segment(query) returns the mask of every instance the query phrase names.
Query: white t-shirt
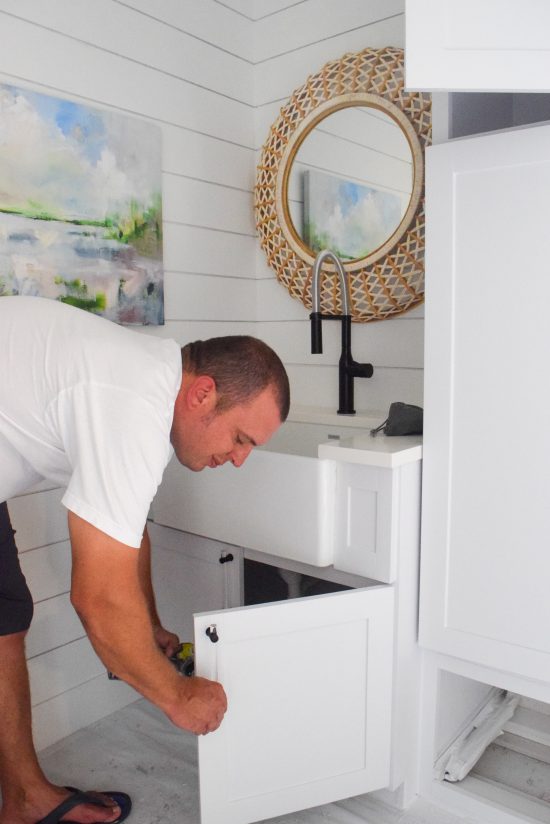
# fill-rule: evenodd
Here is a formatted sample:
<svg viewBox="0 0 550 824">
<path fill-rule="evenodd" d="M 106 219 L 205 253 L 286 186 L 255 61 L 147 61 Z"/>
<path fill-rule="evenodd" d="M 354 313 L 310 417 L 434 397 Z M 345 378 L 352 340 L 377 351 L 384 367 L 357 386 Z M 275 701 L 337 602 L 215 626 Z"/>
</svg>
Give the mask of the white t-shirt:
<svg viewBox="0 0 550 824">
<path fill-rule="evenodd" d="M 139 548 L 150 504 L 172 453 L 170 438 L 174 404 L 181 382 L 181 348 L 173 340 L 163 340 L 133 331 L 94 315 L 50 299 L 0 296 L 0 502 L 27 489 L 43 477 L 67 487 L 63 500 L 66 507 L 114 539 Z"/>
</svg>

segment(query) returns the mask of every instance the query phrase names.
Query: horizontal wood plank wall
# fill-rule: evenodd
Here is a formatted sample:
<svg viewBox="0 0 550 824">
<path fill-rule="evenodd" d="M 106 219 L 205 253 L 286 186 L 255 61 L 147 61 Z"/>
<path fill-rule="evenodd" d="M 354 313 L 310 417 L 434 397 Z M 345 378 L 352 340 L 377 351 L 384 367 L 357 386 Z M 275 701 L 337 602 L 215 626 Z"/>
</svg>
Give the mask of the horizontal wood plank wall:
<svg viewBox="0 0 550 824">
<path fill-rule="evenodd" d="M 147 334 L 176 338 L 179 342 L 221 334 L 251 331 L 256 320 L 256 242 L 252 205 L 254 179 L 253 78 L 250 21 L 214 0 L 167 0 L 155 5 L 146 0 L 62 0 L 50 5 L 40 0 L 0 0 L 0 22 L 3 46 L 0 55 L 0 81 L 157 123 L 163 138 L 163 191 L 166 322 L 163 328 L 142 330 Z M 27 641 L 36 744 L 40 749 L 137 698 L 136 693 L 121 682 L 110 682 L 70 604 L 70 551 L 62 492 L 45 483 L 37 491 L 9 501 L 23 568 L 35 599 L 35 615 Z"/>
<path fill-rule="evenodd" d="M 404 0 L 346 0 L 336 3 L 331 0 L 306 0 L 274 13 L 272 7 L 255 23 L 256 160 L 281 107 L 295 90 L 328 61 L 367 47 L 379 48 L 390 45 L 404 47 Z M 337 323 L 324 324 L 324 355 L 311 356 L 308 311 L 278 283 L 258 245 L 257 270 L 259 334 L 278 351 L 288 367 L 294 403 L 327 407 L 335 410 L 338 405 L 338 360 L 340 352 L 340 331 Z M 396 318 L 370 324 L 354 324 L 352 330 L 352 351 L 356 360 L 374 363 L 375 370 L 372 379 L 355 381 L 355 404 L 357 409 L 385 413 L 391 401 L 399 400 L 421 404 L 423 379 L 423 306 Z"/>
</svg>

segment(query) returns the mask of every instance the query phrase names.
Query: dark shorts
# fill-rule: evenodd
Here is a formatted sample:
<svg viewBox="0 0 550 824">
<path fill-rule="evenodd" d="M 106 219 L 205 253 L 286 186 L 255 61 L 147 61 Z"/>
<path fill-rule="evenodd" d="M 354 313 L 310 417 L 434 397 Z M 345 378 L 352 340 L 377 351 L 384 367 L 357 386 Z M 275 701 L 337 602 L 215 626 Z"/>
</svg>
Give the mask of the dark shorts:
<svg viewBox="0 0 550 824">
<path fill-rule="evenodd" d="M 27 630 L 31 623 L 33 612 L 33 600 L 20 567 L 17 549 L 6 503 L 0 503 L 0 635 L 8 635 Z"/>
</svg>

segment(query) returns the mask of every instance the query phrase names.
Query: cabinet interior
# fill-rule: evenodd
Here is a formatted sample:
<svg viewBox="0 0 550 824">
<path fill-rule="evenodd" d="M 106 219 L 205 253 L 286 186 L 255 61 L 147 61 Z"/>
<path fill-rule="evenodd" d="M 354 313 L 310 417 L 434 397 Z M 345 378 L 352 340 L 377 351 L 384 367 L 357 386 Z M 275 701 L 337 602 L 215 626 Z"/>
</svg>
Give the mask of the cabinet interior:
<svg viewBox="0 0 550 824">
<path fill-rule="evenodd" d="M 271 602 L 348 590 L 352 587 L 299 572 L 277 567 L 257 561 L 245 558 L 243 566 L 244 584 L 244 606 Z"/>
<path fill-rule="evenodd" d="M 479 682 L 442 670 L 439 677 L 438 708 L 435 741 L 435 773 L 437 778 L 487 799 L 497 798 L 511 808 L 528 816 L 527 820 L 548 822 L 550 809 L 550 704 L 501 690 L 492 685 Z M 451 765 L 466 763 L 468 750 L 475 753 L 473 764 L 464 778 L 457 779 Z M 502 705 L 509 701 L 509 712 L 497 718 L 493 715 L 493 734 L 488 719 L 490 706 Z M 471 748 L 475 737 L 480 743 Z"/>
</svg>

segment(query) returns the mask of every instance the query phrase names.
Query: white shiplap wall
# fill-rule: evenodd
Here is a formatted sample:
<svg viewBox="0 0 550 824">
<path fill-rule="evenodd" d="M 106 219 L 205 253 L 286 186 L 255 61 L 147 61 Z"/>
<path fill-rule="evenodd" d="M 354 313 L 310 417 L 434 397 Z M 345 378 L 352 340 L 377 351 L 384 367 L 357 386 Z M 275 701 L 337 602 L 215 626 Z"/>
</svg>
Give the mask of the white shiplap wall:
<svg viewBox="0 0 550 824">
<path fill-rule="evenodd" d="M 0 82 L 21 86 L 157 122 L 163 133 L 163 183 L 166 326 L 144 332 L 183 341 L 225 333 L 254 333 L 271 343 L 288 365 L 295 402 L 336 406 L 338 342 L 337 324 L 327 324 L 324 355 L 313 359 L 308 352 L 309 333 L 306 310 L 286 293 L 268 269 L 256 238 L 253 215 L 253 193 L 258 152 L 271 124 L 290 92 L 328 60 L 368 46 L 403 45 L 403 0 L 195 0 L 55 0 L 0 0 Z M 65 514 L 59 504 L 60 492 L 44 485 L 41 490 L 9 502 L 25 569 L 36 600 L 36 615 L 28 642 L 37 745 L 41 748 L 133 699 L 134 694 L 121 683 L 109 683 L 68 603 L 69 559 Z M 371 381 L 356 381 L 357 407 L 384 410 L 392 399 L 421 402 L 422 312 L 417 310 L 403 318 L 365 326 L 353 325 L 353 348 L 356 359 L 373 361 L 376 372 Z"/>
</svg>

